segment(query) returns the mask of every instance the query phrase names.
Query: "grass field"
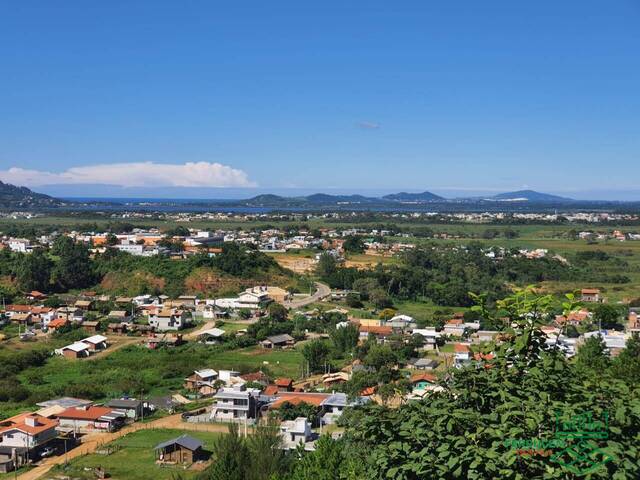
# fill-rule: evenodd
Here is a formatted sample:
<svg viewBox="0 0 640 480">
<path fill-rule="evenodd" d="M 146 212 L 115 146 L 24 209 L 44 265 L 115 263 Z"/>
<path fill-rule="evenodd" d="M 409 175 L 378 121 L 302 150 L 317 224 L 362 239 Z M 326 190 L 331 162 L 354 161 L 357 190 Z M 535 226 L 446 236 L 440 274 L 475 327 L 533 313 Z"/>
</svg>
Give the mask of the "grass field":
<svg viewBox="0 0 640 480">
<path fill-rule="evenodd" d="M 80 457 L 69 462 L 68 466 L 57 466 L 50 472 L 54 475 L 64 475 L 76 479 L 96 479 L 91 469 L 99 466 L 107 472 L 112 480 L 173 480 L 179 473 L 184 480 L 194 479 L 199 471 L 192 469 L 185 469 L 179 466 L 160 466 L 155 463 L 154 447 L 161 442 L 177 437 L 185 433 L 181 430 L 161 429 L 148 429 L 131 433 L 105 446 L 104 451 L 110 446 L 115 452 L 107 455 L 95 453 Z M 220 434 L 208 432 L 195 432 L 189 431 L 189 435 L 200 440 L 205 444 L 204 449 L 210 452 L 214 439 Z"/>
</svg>

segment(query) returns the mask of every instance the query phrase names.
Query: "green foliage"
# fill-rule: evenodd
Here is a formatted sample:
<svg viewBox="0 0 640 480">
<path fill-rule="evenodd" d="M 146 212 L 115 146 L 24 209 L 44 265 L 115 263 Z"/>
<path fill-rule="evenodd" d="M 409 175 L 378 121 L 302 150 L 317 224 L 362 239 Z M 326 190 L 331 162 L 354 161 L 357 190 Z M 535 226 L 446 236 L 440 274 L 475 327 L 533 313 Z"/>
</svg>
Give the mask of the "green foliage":
<svg viewBox="0 0 640 480">
<path fill-rule="evenodd" d="M 364 243 L 361 237 L 355 236 L 349 236 L 345 238 L 343 244 L 343 248 L 345 252 L 352 253 L 357 253 L 355 254 L 363 253 L 365 249 Z"/>
<path fill-rule="evenodd" d="M 303 356 L 307 363 L 308 370 L 311 372 L 326 372 L 326 365 L 329 355 L 329 347 L 326 341 L 320 339 L 316 339 L 304 344 L 302 351 Z"/>
<path fill-rule="evenodd" d="M 287 478 L 290 480 L 334 480 L 338 479 L 343 480 L 356 480 L 362 478 L 362 464 L 357 462 L 355 453 L 347 450 L 346 442 L 342 441 L 334 441 L 326 436 L 322 436 L 316 443 L 316 450 L 312 452 L 298 452 L 301 456 L 300 460 L 296 462 L 291 474 Z"/>
<path fill-rule="evenodd" d="M 229 431 L 227 435 L 222 435 L 215 440 L 213 446 L 213 455 L 215 460 L 208 469 L 198 476 L 198 480 L 245 480 L 251 459 L 249 450 L 244 439 L 240 436 L 238 424 L 233 423 L 229 425 Z"/>
<path fill-rule="evenodd" d="M 18 285 L 25 292 L 36 290 L 44 292 L 49 291 L 49 284 L 53 263 L 44 252 L 42 249 L 36 249 L 30 254 L 23 255 L 17 263 L 15 274 Z"/>
<path fill-rule="evenodd" d="M 330 338 L 333 344 L 334 349 L 339 356 L 343 356 L 348 353 L 353 351 L 358 344 L 359 336 L 359 331 L 356 325 L 350 323 L 346 326 L 341 327 L 330 330 Z"/>
</svg>

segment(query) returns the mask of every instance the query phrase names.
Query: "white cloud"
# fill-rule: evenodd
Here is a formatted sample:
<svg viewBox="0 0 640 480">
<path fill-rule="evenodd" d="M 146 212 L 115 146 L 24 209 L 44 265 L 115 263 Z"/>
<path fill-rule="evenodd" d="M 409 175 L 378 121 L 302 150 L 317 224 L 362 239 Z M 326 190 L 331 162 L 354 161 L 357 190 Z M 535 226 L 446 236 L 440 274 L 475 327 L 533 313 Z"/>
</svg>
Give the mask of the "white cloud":
<svg viewBox="0 0 640 480">
<path fill-rule="evenodd" d="M 189 162 L 182 164 L 163 164 L 151 162 L 137 162 L 133 163 L 119 163 L 73 167 L 58 173 L 13 167 L 6 170 L 0 170 L 0 180 L 16 185 L 34 187 L 46 185 L 73 184 L 91 184 L 114 185 L 125 187 L 146 187 L 161 186 L 184 187 L 250 187 L 256 185 L 248 179 L 246 172 L 219 163 L 201 162 Z"/>
<path fill-rule="evenodd" d="M 376 130 L 380 128 L 380 124 L 376 122 L 366 121 L 362 121 L 357 123 L 358 127 L 362 128 L 363 129 Z"/>
</svg>

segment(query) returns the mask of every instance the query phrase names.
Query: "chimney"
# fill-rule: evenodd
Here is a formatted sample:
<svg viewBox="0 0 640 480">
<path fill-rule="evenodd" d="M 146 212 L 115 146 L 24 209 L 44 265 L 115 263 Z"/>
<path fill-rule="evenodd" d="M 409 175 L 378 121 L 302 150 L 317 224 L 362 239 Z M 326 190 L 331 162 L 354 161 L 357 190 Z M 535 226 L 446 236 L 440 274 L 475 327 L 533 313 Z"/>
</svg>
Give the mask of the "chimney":
<svg viewBox="0 0 640 480">
<path fill-rule="evenodd" d="M 25 425 L 29 426 L 30 427 L 35 427 L 39 425 L 38 419 L 34 416 L 28 415 L 30 416 L 25 417 Z"/>
</svg>

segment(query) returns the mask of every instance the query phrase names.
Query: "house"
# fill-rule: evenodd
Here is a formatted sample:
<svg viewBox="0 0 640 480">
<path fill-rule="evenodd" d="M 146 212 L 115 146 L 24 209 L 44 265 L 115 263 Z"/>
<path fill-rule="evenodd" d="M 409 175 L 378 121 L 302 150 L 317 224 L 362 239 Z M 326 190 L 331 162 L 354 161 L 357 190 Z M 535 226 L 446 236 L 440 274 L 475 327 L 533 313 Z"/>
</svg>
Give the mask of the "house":
<svg viewBox="0 0 640 480">
<path fill-rule="evenodd" d="M 400 329 L 405 330 L 403 329 L 413 328 L 416 326 L 414 318 L 410 316 L 406 315 L 397 315 L 388 320 L 384 324 L 395 329 Z"/>
<path fill-rule="evenodd" d="M 479 330 L 473 335 L 472 340 L 476 343 L 489 342 L 494 340 L 499 333 L 498 331 Z"/>
<path fill-rule="evenodd" d="M 196 296 L 183 295 L 178 297 L 178 302 L 179 302 L 185 307 L 194 307 L 196 306 L 197 298 Z"/>
<path fill-rule="evenodd" d="M 133 318 L 127 311 L 123 310 L 113 310 L 109 312 L 108 317 L 109 322 L 114 323 L 132 323 Z"/>
<path fill-rule="evenodd" d="M 224 298 L 215 300 L 215 306 L 221 308 L 259 310 L 264 308 L 272 301 L 267 292 L 265 287 L 256 287 L 248 289 L 236 298 Z"/>
<path fill-rule="evenodd" d="M 581 291 L 581 302 L 602 302 L 601 294 L 600 290 L 595 288 L 583 288 Z"/>
<path fill-rule="evenodd" d="M 338 372 L 330 373 L 323 375 L 322 380 L 323 385 L 327 390 L 334 385 L 339 384 L 346 383 L 350 379 L 350 375 L 346 372 L 340 371 Z"/>
<path fill-rule="evenodd" d="M 10 318 L 12 322 L 17 323 L 23 325 L 28 325 L 32 323 L 32 315 L 29 311 L 28 313 L 14 313 Z"/>
<path fill-rule="evenodd" d="M 198 333 L 198 341 L 203 343 L 212 345 L 213 344 L 218 344 L 222 342 L 222 339 L 225 333 L 225 331 L 221 329 L 217 328 L 213 328 L 211 329 L 205 330 Z"/>
<path fill-rule="evenodd" d="M 264 348 L 284 348 L 292 346 L 295 344 L 294 338 L 287 334 L 280 334 L 267 337 L 264 341 L 260 342 L 261 346 Z"/>
<path fill-rule="evenodd" d="M 86 311 L 90 310 L 93 303 L 91 300 L 77 300 L 74 304 L 75 309 L 80 309 L 84 311 Z"/>
<path fill-rule="evenodd" d="M 582 310 L 570 312 L 567 316 L 561 315 L 557 315 L 555 318 L 555 324 L 559 326 L 565 325 L 565 324 L 569 325 L 578 326 L 589 321 L 592 317 L 592 313 L 585 309 L 580 309 Z"/>
<path fill-rule="evenodd" d="M 461 366 L 467 363 L 471 360 L 471 352 L 468 344 L 456 343 L 454 346 L 454 361 L 456 366 Z"/>
<path fill-rule="evenodd" d="M 214 319 L 227 318 L 229 315 L 227 311 L 219 308 L 211 304 L 207 304 L 202 307 L 201 311 L 203 319 Z"/>
<path fill-rule="evenodd" d="M 284 403 L 289 403 L 293 405 L 297 405 L 304 403 L 315 406 L 320 410 L 322 403 L 331 395 L 327 393 L 303 392 L 278 392 L 269 407 L 270 410 L 278 410 Z"/>
<path fill-rule="evenodd" d="M 349 401 L 347 394 L 340 392 L 328 395 L 320 404 L 321 410 L 321 416 L 320 421 L 321 425 L 325 425 L 334 424 L 339 416 L 341 416 L 345 408 L 352 407 L 364 404 L 370 401 L 370 399 L 366 397 L 357 397 L 353 400 Z"/>
<path fill-rule="evenodd" d="M 26 294 L 26 298 L 31 301 L 42 301 L 46 299 L 47 295 L 41 292 L 34 290 Z"/>
<path fill-rule="evenodd" d="M 107 337 L 100 335 L 96 335 L 83 339 L 81 342 L 89 346 L 89 352 L 94 353 L 103 350 L 107 348 Z"/>
<path fill-rule="evenodd" d="M 407 368 L 411 369 L 420 370 L 434 370 L 439 364 L 438 360 L 426 358 L 416 358 L 409 360 Z"/>
<path fill-rule="evenodd" d="M 83 342 L 75 342 L 75 343 L 65 346 L 60 349 L 55 350 L 55 353 L 64 356 L 68 358 L 85 358 L 90 356 L 91 347 L 87 344 Z"/>
<path fill-rule="evenodd" d="M 640 329 L 640 315 L 635 311 L 631 310 L 629 313 L 628 317 L 627 330 L 636 330 Z"/>
<path fill-rule="evenodd" d="M 146 347 L 153 350 L 162 347 L 167 347 L 172 348 L 183 344 L 184 342 L 182 335 L 155 334 L 151 334 L 142 341 Z"/>
<path fill-rule="evenodd" d="M 106 407 L 123 412 L 127 418 L 130 418 L 134 420 L 137 420 L 143 416 L 143 412 L 144 406 L 143 402 L 139 400 L 123 398 L 124 399 L 117 399 L 111 400 L 105 404 Z"/>
<path fill-rule="evenodd" d="M 111 334 L 116 334 L 121 335 L 126 334 L 128 328 L 126 323 L 109 323 L 107 326 L 107 332 Z"/>
<path fill-rule="evenodd" d="M 464 319 L 455 318 L 448 321 L 444 324 L 443 331 L 444 334 L 452 336 L 461 337 L 464 335 L 465 332 Z"/>
<path fill-rule="evenodd" d="M 185 328 L 188 322 L 187 314 L 184 310 L 170 309 L 163 309 L 149 314 L 148 325 L 159 331 L 176 331 Z"/>
<path fill-rule="evenodd" d="M 203 396 L 209 396 L 214 394 L 217 390 L 217 389 L 214 385 L 218 378 L 218 372 L 212 369 L 204 369 L 200 370 L 197 370 L 191 375 L 185 379 L 184 387 L 185 389 L 199 394 Z"/>
<path fill-rule="evenodd" d="M 214 397 L 216 401 L 211 411 L 210 418 L 213 421 L 238 421 L 257 418 L 260 408 L 259 400 L 260 390 L 251 388 L 247 389 L 244 385 L 239 385 L 232 387 L 224 387 L 218 390 Z"/>
<path fill-rule="evenodd" d="M 410 380 L 414 390 L 424 390 L 436 385 L 437 381 L 437 376 L 434 374 L 423 372 L 411 375 Z"/>
<path fill-rule="evenodd" d="M 37 449 L 57 437 L 57 433 L 56 428 L 59 422 L 34 413 L 23 413 L 0 421 L 0 447 L 6 447 L 25 448 L 29 450 Z"/>
<path fill-rule="evenodd" d="M 392 335 L 393 331 L 392 327 L 388 326 L 366 326 L 361 324 L 359 328 L 359 337 L 361 341 L 366 341 L 370 335 L 373 335 L 376 339 L 378 343 L 384 343 L 388 337 Z"/>
<path fill-rule="evenodd" d="M 74 307 L 62 307 L 57 309 L 56 314 L 56 318 L 66 319 L 72 322 L 81 323 L 84 319 L 84 310 Z"/>
<path fill-rule="evenodd" d="M 280 430 L 283 441 L 283 448 L 287 450 L 297 449 L 300 444 L 304 445 L 312 440 L 312 435 L 311 426 L 306 417 L 299 417 L 294 420 L 287 421 L 283 421 L 280 426 Z"/>
<path fill-rule="evenodd" d="M 279 392 L 288 392 L 293 391 L 293 380 L 289 378 L 277 378 L 274 383 L 277 388 L 278 393 Z"/>
<path fill-rule="evenodd" d="M 98 321 L 86 321 L 82 323 L 82 328 L 88 332 L 92 333 L 96 333 L 99 330 L 100 326 L 100 322 Z"/>
<path fill-rule="evenodd" d="M 189 464 L 199 461 L 206 460 L 207 457 L 204 451 L 202 442 L 186 434 L 159 444 L 154 448 L 157 461 L 164 463 Z"/>
<path fill-rule="evenodd" d="M 86 406 L 71 407 L 58 414 L 59 430 L 65 432 L 85 433 L 97 430 L 109 431 L 113 431 L 119 428 L 123 423 L 126 414 L 107 407 L 90 405 Z"/>
</svg>

